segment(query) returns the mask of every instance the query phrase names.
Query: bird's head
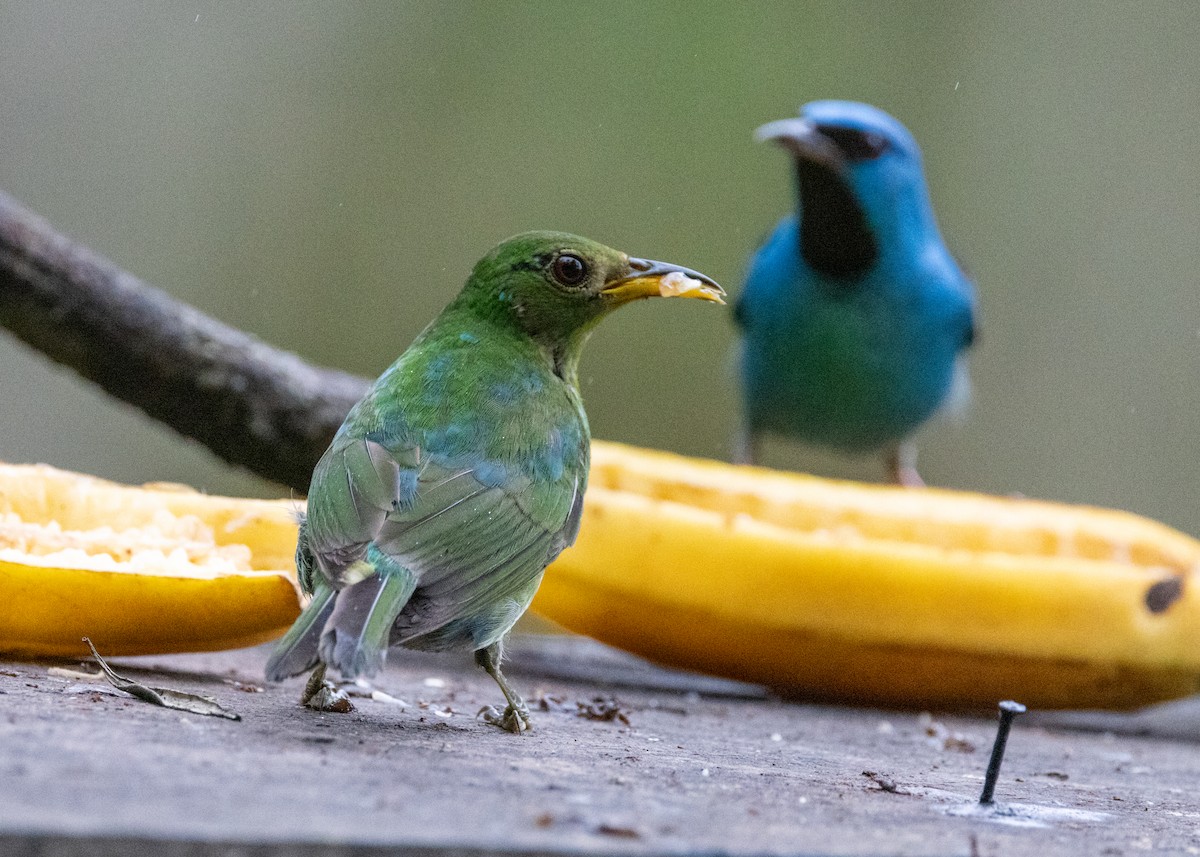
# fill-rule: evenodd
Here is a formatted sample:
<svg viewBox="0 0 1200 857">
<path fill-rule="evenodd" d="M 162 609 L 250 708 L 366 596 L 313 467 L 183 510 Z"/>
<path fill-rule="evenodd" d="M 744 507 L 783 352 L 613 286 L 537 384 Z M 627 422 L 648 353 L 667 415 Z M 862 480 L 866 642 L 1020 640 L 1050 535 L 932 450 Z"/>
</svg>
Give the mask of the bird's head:
<svg viewBox="0 0 1200 857">
<path fill-rule="evenodd" d="M 806 262 L 819 272 L 834 278 L 850 278 L 866 272 L 878 259 L 882 239 L 920 232 L 932 220 L 919 149 L 914 138 L 902 124 L 879 108 L 855 102 L 829 100 L 806 103 L 798 117 L 774 121 L 757 128 L 756 140 L 774 142 L 790 152 L 795 160 L 800 198 L 801 251 Z"/>
<path fill-rule="evenodd" d="M 633 257 L 588 239 L 565 233 L 538 231 L 519 234 L 499 244 L 477 264 L 462 294 L 482 313 L 518 326 L 532 338 L 553 348 L 580 343 L 599 320 L 613 310 L 632 301 L 653 297 L 686 297 L 721 303 L 725 293 L 716 282 L 693 270 L 675 265 Z"/>
</svg>

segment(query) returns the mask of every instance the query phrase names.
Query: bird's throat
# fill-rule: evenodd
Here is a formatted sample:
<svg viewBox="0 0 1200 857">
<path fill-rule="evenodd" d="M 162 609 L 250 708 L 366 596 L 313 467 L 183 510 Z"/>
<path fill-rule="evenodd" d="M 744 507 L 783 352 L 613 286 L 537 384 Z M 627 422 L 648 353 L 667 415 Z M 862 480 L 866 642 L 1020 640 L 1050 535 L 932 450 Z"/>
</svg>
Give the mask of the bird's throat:
<svg viewBox="0 0 1200 857">
<path fill-rule="evenodd" d="M 587 337 L 586 333 L 577 341 L 572 340 L 560 341 L 544 346 L 546 352 L 551 365 L 553 374 L 572 387 L 578 390 L 578 367 L 582 350 L 583 342 Z"/>
<path fill-rule="evenodd" d="M 829 165 L 798 157 L 796 164 L 800 200 L 799 223 L 801 257 L 813 270 L 836 281 L 852 285 L 854 278 L 864 273 L 875 263 L 879 253 L 878 245 L 863 209 L 852 189 L 837 170 Z"/>
</svg>

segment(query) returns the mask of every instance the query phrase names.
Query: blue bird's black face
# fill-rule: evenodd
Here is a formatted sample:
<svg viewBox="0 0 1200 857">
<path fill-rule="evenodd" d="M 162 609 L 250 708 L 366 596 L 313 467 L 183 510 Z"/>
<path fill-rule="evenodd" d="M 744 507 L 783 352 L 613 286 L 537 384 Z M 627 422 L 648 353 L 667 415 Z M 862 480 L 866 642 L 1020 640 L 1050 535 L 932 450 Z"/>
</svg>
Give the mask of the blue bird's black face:
<svg viewBox="0 0 1200 857">
<path fill-rule="evenodd" d="M 851 285 L 854 278 L 866 273 L 876 262 L 879 252 L 877 240 L 847 174 L 852 164 L 879 157 L 887 146 L 879 136 L 847 128 L 803 122 L 800 132 L 778 139 L 794 156 L 800 203 L 799 209 L 800 247 L 803 258 L 812 269 L 841 285 Z"/>
<path fill-rule="evenodd" d="M 855 163 L 876 159 L 888 151 L 891 145 L 885 136 L 877 132 L 828 124 L 816 123 L 814 127 L 817 133 L 832 142 L 847 163 Z"/>
<path fill-rule="evenodd" d="M 800 200 L 798 220 L 801 255 L 807 265 L 837 291 L 851 286 L 878 262 L 880 243 L 886 240 L 880 233 L 889 212 L 906 209 L 911 203 L 912 188 L 923 188 L 919 150 L 910 133 L 895 119 L 873 106 L 851 102 L 817 101 L 804 106 L 799 117 L 775 121 L 758 128 L 756 139 L 772 141 L 793 154 Z"/>
</svg>

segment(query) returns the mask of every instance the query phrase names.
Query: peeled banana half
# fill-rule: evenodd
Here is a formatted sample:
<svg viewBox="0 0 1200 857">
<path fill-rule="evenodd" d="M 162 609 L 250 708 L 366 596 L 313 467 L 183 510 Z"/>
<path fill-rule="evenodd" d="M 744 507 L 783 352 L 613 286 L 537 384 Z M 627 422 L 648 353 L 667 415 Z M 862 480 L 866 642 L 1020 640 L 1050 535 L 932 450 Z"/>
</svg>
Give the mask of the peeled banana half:
<svg viewBox="0 0 1200 857">
<path fill-rule="evenodd" d="M 872 486 L 721 464 L 597 441 L 580 538 L 547 572 L 533 609 L 570 629 L 666 664 L 767 685 L 788 696 L 877 704 L 966 707 L 1012 698 L 1037 707 L 1132 707 L 1200 691 L 1200 601 L 1190 580 L 1200 563 L 1200 542 L 1151 520 L 1115 511 L 952 491 Z M 281 635 L 299 611 L 292 563 L 299 503 L 214 497 L 164 485 L 133 488 L 42 466 L 0 465 L 0 653 L 78 655 L 84 634 L 112 655 L 211 650 L 249 645 Z"/>
<path fill-rule="evenodd" d="M 299 613 L 299 593 L 293 577 L 297 505 L 291 501 L 248 500 L 209 496 L 181 486 L 155 485 L 135 488 L 42 465 L 0 465 L 0 652 L 25 656 L 83 656 L 88 652 L 80 637 L 87 636 L 108 655 L 127 655 L 216 650 L 253 645 L 280 636 Z"/>
<path fill-rule="evenodd" d="M 1133 707 L 1200 691 L 1200 598 L 1191 579 L 1200 565 L 1200 542 L 1136 514 L 954 491 L 867 485 L 709 462 L 597 441 L 580 540 L 548 570 L 533 608 L 566 627 L 659 662 L 770 686 L 785 695 L 874 704 L 969 707 L 1011 698 L 1036 707 Z"/>
</svg>

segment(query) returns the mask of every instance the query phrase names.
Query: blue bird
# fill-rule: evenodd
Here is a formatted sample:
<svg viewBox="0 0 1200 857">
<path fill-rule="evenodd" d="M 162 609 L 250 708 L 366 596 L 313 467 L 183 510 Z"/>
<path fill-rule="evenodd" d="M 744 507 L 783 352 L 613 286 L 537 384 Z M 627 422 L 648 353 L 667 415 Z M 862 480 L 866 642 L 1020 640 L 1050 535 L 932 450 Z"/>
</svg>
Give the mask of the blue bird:
<svg viewBox="0 0 1200 857">
<path fill-rule="evenodd" d="M 753 463 L 763 434 L 774 434 L 851 453 L 884 452 L 893 482 L 921 485 L 910 435 L 942 406 L 967 396 L 965 356 L 976 332 L 974 289 L 942 241 L 923 176 L 921 152 L 909 131 L 891 116 L 870 105 L 843 101 L 815 101 L 804 106 L 799 117 L 771 122 L 757 129 L 757 140 L 776 142 L 793 155 L 798 193 L 796 212 L 783 218 L 753 256 L 734 314 L 743 334 L 739 366 L 744 408 L 734 458 Z"/>
</svg>

